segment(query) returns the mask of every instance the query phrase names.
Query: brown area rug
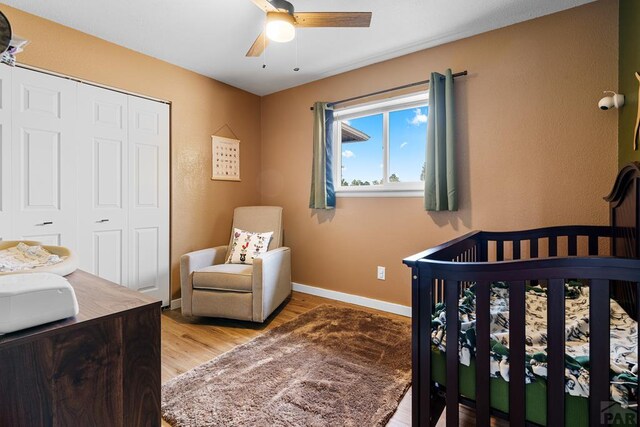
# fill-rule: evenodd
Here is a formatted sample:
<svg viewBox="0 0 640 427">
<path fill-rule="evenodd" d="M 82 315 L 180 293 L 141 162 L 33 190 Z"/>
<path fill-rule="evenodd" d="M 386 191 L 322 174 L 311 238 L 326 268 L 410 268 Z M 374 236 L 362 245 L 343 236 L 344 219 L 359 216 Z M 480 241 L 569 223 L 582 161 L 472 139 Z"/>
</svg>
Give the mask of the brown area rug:
<svg viewBox="0 0 640 427">
<path fill-rule="evenodd" d="M 323 305 L 165 383 L 162 388 L 162 413 L 165 420 L 174 426 L 381 426 L 388 422 L 410 384 L 411 370 L 410 320 L 396 320 L 354 309 Z"/>
</svg>

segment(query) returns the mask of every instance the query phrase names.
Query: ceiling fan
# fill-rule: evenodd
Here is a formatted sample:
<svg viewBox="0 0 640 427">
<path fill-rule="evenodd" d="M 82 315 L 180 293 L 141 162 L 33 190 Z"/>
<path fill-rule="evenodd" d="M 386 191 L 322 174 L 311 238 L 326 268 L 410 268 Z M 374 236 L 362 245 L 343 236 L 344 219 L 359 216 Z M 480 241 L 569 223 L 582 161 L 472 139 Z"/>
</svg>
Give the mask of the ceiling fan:
<svg viewBox="0 0 640 427">
<path fill-rule="evenodd" d="M 370 27 L 372 12 L 308 12 L 294 13 L 294 6 L 287 0 L 252 0 L 257 6 L 266 12 L 267 18 L 265 29 L 257 38 L 247 53 L 246 57 L 257 57 L 262 54 L 269 40 L 277 42 L 289 42 L 295 37 L 295 28 L 348 27 Z"/>
</svg>

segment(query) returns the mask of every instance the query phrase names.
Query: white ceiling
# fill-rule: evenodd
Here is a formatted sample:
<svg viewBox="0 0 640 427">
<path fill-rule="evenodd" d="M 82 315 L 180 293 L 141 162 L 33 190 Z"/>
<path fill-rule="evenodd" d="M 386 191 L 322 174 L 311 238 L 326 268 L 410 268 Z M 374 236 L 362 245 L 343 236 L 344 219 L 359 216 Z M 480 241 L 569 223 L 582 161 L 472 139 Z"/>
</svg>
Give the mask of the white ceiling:
<svg viewBox="0 0 640 427">
<path fill-rule="evenodd" d="M 318 0 L 291 0 L 297 12 L 314 11 L 372 11 L 371 28 L 298 29 L 295 41 L 285 44 L 271 43 L 266 50 L 266 57 L 246 58 L 245 54 L 264 26 L 264 13 L 249 0 L 4 0 L 9 5 L 202 74 L 259 95 L 264 95 L 373 63 L 587 3 L 594 0 Z M 293 71 L 296 61 L 296 42 L 298 46 L 298 72 Z"/>
</svg>

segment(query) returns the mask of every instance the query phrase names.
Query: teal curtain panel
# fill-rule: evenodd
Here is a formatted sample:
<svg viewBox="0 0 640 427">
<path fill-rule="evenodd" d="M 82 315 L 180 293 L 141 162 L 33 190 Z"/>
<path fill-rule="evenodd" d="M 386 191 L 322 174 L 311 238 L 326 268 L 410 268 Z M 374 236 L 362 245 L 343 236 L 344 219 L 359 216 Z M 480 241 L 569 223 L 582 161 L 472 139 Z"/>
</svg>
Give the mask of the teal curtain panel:
<svg viewBox="0 0 640 427">
<path fill-rule="evenodd" d="M 313 157 L 310 200 L 309 207 L 312 209 L 331 209 L 335 208 L 336 201 L 333 180 L 333 170 L 332 166 L 333 160 L 333 108 L 326 103 L 316 102 L 314 105 Z"/>
<path fill-rule="evenodd" d="M 456 176 L 456 153 L 454 89 L 453 76 L 450 68 L 444 75 L 437 73 L 431 73 L 429 88 L 429 110 L 427 136 L 424 201 L 425 211 L 457 211 L 458 207 Z"/>
</svg>

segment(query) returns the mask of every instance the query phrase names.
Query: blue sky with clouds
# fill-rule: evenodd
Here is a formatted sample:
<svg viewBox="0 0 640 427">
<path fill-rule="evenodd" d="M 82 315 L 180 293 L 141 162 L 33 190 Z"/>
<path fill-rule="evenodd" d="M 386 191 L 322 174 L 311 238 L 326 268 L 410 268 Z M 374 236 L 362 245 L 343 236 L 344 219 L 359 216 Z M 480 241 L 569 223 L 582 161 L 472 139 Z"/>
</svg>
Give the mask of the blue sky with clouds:
<svg viewBox="0 0 640 427">
<path fill-rule="evenodd" d="M 415 182 L 419 180 L 425 157 L 427 118 L 428 107 L 423 107 L 389 112 L 389 132 L 390 142 L 389 175 L 396 174 L 402 182 Z M 365 181 L 381 180 L 383 176 L 383 115 L 379 114 L 350 120 L 349 125 L 358 129 L 370 136 L 368 141 L 362 142 L 346 143 L 342 145 L 342 177 L 350 183 L 354 179 Z"/>
</svg>

